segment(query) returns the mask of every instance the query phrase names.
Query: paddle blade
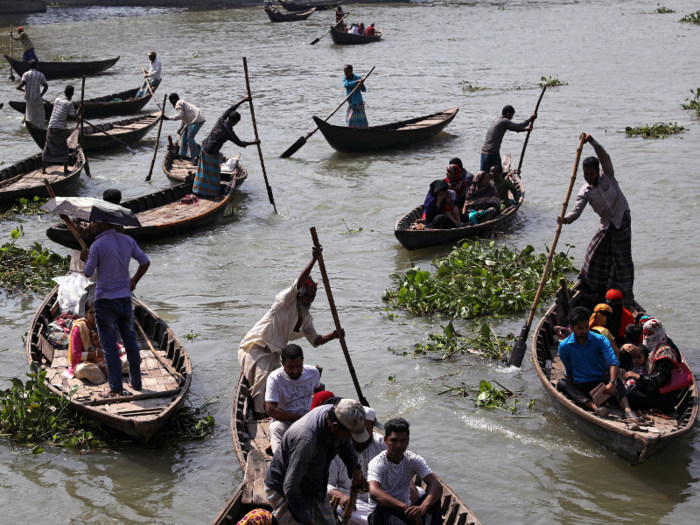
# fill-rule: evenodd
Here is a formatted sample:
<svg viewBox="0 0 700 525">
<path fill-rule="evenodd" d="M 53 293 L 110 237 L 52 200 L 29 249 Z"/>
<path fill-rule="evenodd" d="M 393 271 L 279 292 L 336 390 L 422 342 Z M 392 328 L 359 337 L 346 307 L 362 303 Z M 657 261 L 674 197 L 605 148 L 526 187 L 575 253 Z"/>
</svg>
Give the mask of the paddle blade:
<svg viewBox="0 0 700 525">
<path fill-rule="evenodd" d="M 306 141 L 306 137 L 302 136 L 289 148 L 279 157 L 284 158 L 288 158 L 290 157 L 305 145 Z"/>
<path fill-rule="evenodd" d="M 523 328 L 517 342 L 515 344 L 512 349 L 510 354 L 510 358 L 508 364 L 511 366 L 521 367 L 526 350 L 526 343 L 529 333 L 530 326 L 526 325 Z"/>
<path fill-rule="evenodd" d="M 125 146 L 128 152 L 133 155 L 136 156 L 136 152 L 131 148 L 127 146 Z"/>
<path fill-rule="evenodd" d="M 320 38 L 317 37 L 315 40 L 310 43 L 310 45 L 314 45 L 320 41 Z"/>
<path fill-rule="evenodd" d="M 90 178 L 92 178 L 91 175 L 89 164 L 86 158 L 85 166 L 84 164 L 84 168 L 86 175 Z"/>
</svg>

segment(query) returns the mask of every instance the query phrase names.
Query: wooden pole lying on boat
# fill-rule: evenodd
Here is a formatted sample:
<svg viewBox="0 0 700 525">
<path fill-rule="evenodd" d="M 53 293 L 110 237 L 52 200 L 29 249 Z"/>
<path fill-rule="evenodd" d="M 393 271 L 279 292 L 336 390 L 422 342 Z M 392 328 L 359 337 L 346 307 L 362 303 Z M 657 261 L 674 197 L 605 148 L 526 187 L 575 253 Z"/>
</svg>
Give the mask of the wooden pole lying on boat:
<svg viewBox="0 0 700 525">
<path fill-rule="evenodd" d="M 13 40 L 12 33 L 13 35 L 13 26 L 11 25 L 10 37 L 9 56 L 14 59 L 12 50 Z M 13 81 L 15 80 L 13 67 L 10 64 L 10 73 L 9 80 Z"/>
<path fill-rule="evenodd" d="M 255 116 L 249 79 L 249 76 L 247 64 L 247 58 L 243 56 L 243 61 L 246 81 L 246 85 L 248 94 L 248 98 L 250 98 L 250 108 L 256 141 L 258 141 L 257 147 L 268 195 L 270 203 L 271 203 L 276 214 L 277 212 L 271 187 L 268 180 L 264 164 L 264 161 L 259 138 Z"/>
<path fill-rule="evenodd" d="M 150 182 L 156 159 L 162 127 L 163 121 L 165 114 L 165 107 L 168 94 L 165 94 L 164 99 L 160 120 L 154 152 L 151 164 L 147 178 L 146 177 L 145 182 Z"/>
<path fill-rule="evenodd" d="M 342 329 L 333 297 L 324 261 L 322 254 L 319 254 L 317 259 L 319 267 L 329 303 L 336 330 L 340 333 Z M 351 376 L 360 402 L 364 406 L 370 407 L 368 402 L 362 393 L 360 385 L 343 335 L 339 339 L 348 367 Z M 319 250 L 321 247 L 315 227 L 311 227 L 310 230 L 314 245 Z"/>
<path fill-rule="evenodd" d="M 174 378 L 178 379 L 178 383 L 180 380 L 184 381 L 183 376 L 178 372 L 159 355 L 154 348 L 151 343 L 145 332 L 138 321 L 139 320 L 134 319 L 134 323 L 137 328 L 142 336 L 145 340 L 154 356 L 168 371 Z"/>
<path fill-rule="evenodd" d="M 67 221 L 64 221 L 79 243 L 82 249 L 83 250 L 87 251 L 88 248 L 81 236 L 72 223 Z M 57 198 L 50 184 L 47 179 L 44 179 L 44 184 L 51 198 Z"/>
<path fill-rule="evenodd" d="M 301 137 L 279 157 L 286 158 L 290 157 L 306 144 L 307 140 L 320 128 L 316 127 L 315 129 L 306 135 Z M 376 66 L 373 66 L 367 74 L 356 86 L 353 90 L 333 112 L 324 119 L 324 122 L 328 121 L 353 95 L 364 83 L 374 70 Z"/>
<path fill-rule="evenodd" d="M 91 173 L 90 171 L 88 159 L 84 152 L 84 124 L 83 118 L 85 109 L 84 104 L 85 84 L 86 78 L 84 75 L 82 79 L 81 92 L 81 100 L 80 111 L 81 111 L 79 124 L 80 126 L 79 139 L 79 143 L 82 149 L 85 156 L 85 171 L 89 178 L 91 178 Z"/>
<path fill-rule="evenodd" d="M 103 134 L 109 137 L 127 149 L 128 152 L 133 155 L 136 155 L 136 152 L 132 149 L 124 142 L 103 130 L 99 128 L 95 125 L 83 119 L 83 123 L 87 124 L 93 128 L 98 132 Z"/>
<path fill-rule="evenodd" d="M 583 146 L 586 141 L 587 134 L 581 134 L 579 143 L 576 153 L 575 162 L 564 202 L 563 202 L 556 231 L 542 276 L 529 315 L 526 325 L 522 329 L 521 333 L 510 354 L 509 365 L 520 367 L 526 351 L 526 343 L 532 323 L 552 261 L 553 257 L 562 228 L 562 222 L 566 212 L 576 178 L 578 168 Z"/>
<path fill-rule="evenodd" d="M 353 471 L 352 483 L 348 502 L 345 506 L 343 516 L 341 521 L 341 525 L 348 525 L 353 513 L 361 486 L 362 478 L 362 469 L 360 465 L 356 465 Z M 369 439 L 372 439 L 371 435 Z"/>
<path fill-rule="evenodd" d="M 528 130 L 519 161 L 517 171 L 518 175 L 520 175 L 523 162 L 524 156 L 534 122 L 530 124 L 530 130 Z M 547 85 L 545 85 L 542 90 L 541 94 L 536 105 L 535 112 L 533 113 L 537 114 L 541 102 L 545 92 L 547 88 Z"/>
<path fill-rule="evenodd" d="M 164 110 L 165 105 L 165 101 L 164 100 L 163 107 L 162 109 L 156 98 L 154 94 L 154 92 L 150 84 L 150 82 L 148 82 L 148 78 L 145 78 L 146 83 L 148 90 L 150 93 L 154 102 L 155 102 L 159 110 Z M 146 71 L 142 66 L 141 68 L 142 70 L 144 75 L 146 75 Z"/>
<path fill-rule="evenodd" d="M 329 34 L 333 27 L 337 27 L 341 22 L 343 22 L 346 17 L 350 15 L 350 14 L 354 9 L 353 7 L 352 9 L 333 25 L 331 29 L 330 29 L 320 37 L 318 37 L 313 41 L 309 45 L 314 45 L 320 41 L 323 38 Z"/>
</svg>

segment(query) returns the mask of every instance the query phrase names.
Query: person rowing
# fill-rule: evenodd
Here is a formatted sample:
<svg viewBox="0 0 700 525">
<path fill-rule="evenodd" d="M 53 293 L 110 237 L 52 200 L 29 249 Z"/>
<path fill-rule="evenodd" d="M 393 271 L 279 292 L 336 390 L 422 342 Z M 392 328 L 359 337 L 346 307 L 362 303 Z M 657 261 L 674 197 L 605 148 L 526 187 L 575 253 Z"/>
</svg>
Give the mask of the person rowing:
<svg viewBox="0 0 700 525">
<path fill-rule="evenodd" d="M 164 120 L 170 120 L 174 121 L 178 120 L 182 120 L 182 126 L 179 132 L 180 136 L 180 146 L 179 157 L 186 157 L 189 149 L 193 164 L 197 165 L 199 157 L 199 146 L 196 142 L 195 137 L 205 122 L 206 118 L 200 109 L 194 105 L 180 98 L 176 92 L 169 95 L 169 100 L 176 110 L 176 114 L 170 117 L 164 116 Z"/>
<path fill-rule="evenodd" d="M 35 53 L 34 45 L 22 26 L 17 28 L 18 34 L 16 38 L 11 31 L 10 36 L 13 40 L 18 41 L 22 44 L 24 51 L 22 61 L 39 60 Z"/>
<path fill-rule="evenodd" d="M 520 123 L 511 122 L 516 112 L 512 105 L 506 105 L 502 110 L 502 115 L 494 119 L 487 132 L 481 152 L 481 171 L 489 173 L 492 166 L 497 165 L 501 165 L 500 147 L 506 131 L 522 132 L 530 130 L 532 122 L 537 118 L 537 113 L 533 113 L 530 118 Z"/>
<path fill-rule="evenodd" d="M 348 107 L 346 117 L 346 123 L 349 128 L 367 129 L 369 127 L 365 111 L 363 99 L 361 92 L 366 92 L 366 88 L 360 76 L 353 73 L 353 66 L 349 64 L 344 67 L 344 75 L 343 83 L 346 90 L 346 96 L 350 95 L 359 83 L 360 89 L 353 92 L 352 97 L 348 101 Z"/>
<path fill-rule="evenodd" d="M 151 90 L 155 90 L 161 82 L 161 70 L 162 66 L 159 58 L 158 60 L 156 51 L 151 51 L 148 56 L 149 60 L 149 70 L 143 74 L 144 78 L 144 82 L 138 92 L 136 93 L 135 98 L 140 98 L 150 93 L 148 86 L 150 85 Z"/>
</svg>

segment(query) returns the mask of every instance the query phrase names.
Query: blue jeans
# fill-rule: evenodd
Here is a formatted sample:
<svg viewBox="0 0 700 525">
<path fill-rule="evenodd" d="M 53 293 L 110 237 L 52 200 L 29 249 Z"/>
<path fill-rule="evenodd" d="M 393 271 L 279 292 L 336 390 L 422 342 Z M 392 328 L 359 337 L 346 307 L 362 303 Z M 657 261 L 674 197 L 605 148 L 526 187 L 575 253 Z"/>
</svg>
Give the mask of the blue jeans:
<svg viewBox="0 0 700 525">
<path fill-rule="evenodd" d="M 180 156 L 187 156 L 188 145 L 192 157 L 197 157 L 199 154 L 199 147 L 195 140 L 196 135 L 204 124 L 204 121 L 186 125 L 182 133 L 181 138 Z"/>
<path fill-rule="evenodd" d="M 97 329 L 103 350 L 108 371 L 108 378 L 110 390 L 114 392 L 122 392 L 123 386 L 121 364 L 117 343 L 118 334 L 121 335 L 122 341 L 125 348 L 129 366 L 129 377 L 132 389 L 141 390 L 142 386 L 140 366 L 140 352 L 134 329 L 134 318 L 131 296 L 113 299 L 99 299 L 95 301 L 95 313 Z"/>
<path fill-rule="evenodd" d="M 480 170 L 489 173 L 492 166 L 497 165 L 501 165 L 500 153 L 487 153 L 481 152 L 481 163 Z"/>
<path fill-rule="evenodd" d="M 155 90 L 161 82 L 161 79 L 145 79 L 141 87 L 137 93 L 136 92 L 135 98 L 140 98 L 146 95 L 146 94 L 150 94 L 148 87 L 150 83 L 151 89 Z"/>
</svg>

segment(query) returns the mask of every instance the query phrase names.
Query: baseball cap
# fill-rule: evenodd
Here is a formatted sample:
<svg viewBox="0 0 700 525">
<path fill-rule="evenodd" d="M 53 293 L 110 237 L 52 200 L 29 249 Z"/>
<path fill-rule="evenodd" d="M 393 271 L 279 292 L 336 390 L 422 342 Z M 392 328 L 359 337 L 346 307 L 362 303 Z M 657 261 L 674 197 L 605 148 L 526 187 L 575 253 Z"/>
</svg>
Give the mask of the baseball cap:
<svg viewBox="0 0 700 525">
<path fill-rule="evenodd" d="M 358 442 L 363 443 L 369 439 L 369 435 L 364 426 L 366 416 L 365 411 L 360 403 L 351 399 L 342 399 L 334 408 L 336 416 L 340 423 L 350 431 L 352 439 Z"/>
<path fill-rule="evenodd" d="M 366 420 L 373 422 L 373 426 L 379 430 L 383 430 L 383 426 L 376 418 L 376 411 L 374 408 L 368 407 L 363 406 L 365 412 L 365 416 Z"/>
</svg>

